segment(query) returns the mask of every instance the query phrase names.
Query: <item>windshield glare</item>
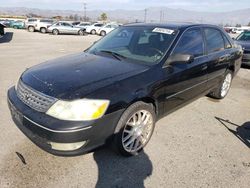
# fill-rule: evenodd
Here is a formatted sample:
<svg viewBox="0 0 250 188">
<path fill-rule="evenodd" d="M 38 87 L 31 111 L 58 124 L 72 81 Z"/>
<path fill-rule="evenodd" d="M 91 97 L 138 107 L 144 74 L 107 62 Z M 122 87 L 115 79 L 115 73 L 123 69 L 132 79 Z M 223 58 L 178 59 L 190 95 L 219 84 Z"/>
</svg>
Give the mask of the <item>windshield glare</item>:
<svg viewBox="0 0 250 188">
<path fill-rule="evenodd" d="M 127 59 L 131 60 L 138 61 L 148 64 L 153 64 L 158 63 L 165 54 L 177 34 L 177 31 L 165 28 L 145 27 L 132 27 L 127 26 L 123 27 L 120 27 L 112 32 L 89 48 L 87 52 L 99 55 L 102 55 L 101 51 L 110 51 L 119 54 Z"/>
<path fill-rule="evenodd" d="M 237 40 L 244 41 L 250 41 L 250 32 L 244 32 L 240 34 L 237 38 Z"/>
</svg>

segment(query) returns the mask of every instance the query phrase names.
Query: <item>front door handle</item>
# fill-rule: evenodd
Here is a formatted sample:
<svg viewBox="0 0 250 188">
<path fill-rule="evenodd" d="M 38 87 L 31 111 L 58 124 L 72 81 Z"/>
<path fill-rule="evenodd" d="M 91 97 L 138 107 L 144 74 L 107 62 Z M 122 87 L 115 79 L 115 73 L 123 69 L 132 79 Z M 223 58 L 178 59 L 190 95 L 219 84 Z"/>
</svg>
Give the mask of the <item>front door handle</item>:
<svg viewBox="0 0 250 188">
<path fill-rule="evenodd" d="M 208 66 L 207 65 L 203 65 L 201 68 L 202 71 L 207 70 Z"/>
<path fill-rule="evenodd" d="M 230 58 L 230 54 L 226 54 L 224 55 L 219 58 L 219 62 L 221 62 L 229 59 Z"/>
</svg>

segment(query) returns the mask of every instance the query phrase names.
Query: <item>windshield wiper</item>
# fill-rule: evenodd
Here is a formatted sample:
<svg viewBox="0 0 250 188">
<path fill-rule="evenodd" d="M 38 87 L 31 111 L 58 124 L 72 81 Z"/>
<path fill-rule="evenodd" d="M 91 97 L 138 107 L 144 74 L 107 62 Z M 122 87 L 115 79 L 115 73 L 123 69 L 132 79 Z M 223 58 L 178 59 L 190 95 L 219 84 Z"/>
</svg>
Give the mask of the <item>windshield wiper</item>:
<svg viewBox="0 0 250 188">
<path fill-rule="evenodd" d="M 126 57 L 116 52 L 107 50 L 101 50 L 100 52 L 111 54 L 112 56 L 119 60 L 121 60 L 121 58 L 126 59 Z"/>
</svg>

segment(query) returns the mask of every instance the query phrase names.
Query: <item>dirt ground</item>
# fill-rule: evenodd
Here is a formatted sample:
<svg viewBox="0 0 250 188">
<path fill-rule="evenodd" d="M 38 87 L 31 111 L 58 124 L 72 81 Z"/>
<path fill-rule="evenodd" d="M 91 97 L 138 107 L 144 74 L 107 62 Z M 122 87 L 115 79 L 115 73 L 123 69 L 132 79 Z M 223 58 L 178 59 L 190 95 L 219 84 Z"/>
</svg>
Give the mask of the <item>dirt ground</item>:
<svg viewBox="0 0 250 188">
<path fill-rule="evenodd" d="M 124 158 L 115 154 L 107 147 L 85 155 L 71 158 L 57 157 L 43 151 L 36 146 L 23 135 L 14 124 L 11 119 L 6 100 L 6 95 L 8 88 L 15 84 L 19 76 L 26 68 L 47 60 L 68 54 L 80 52 L 100 38 L 96 36 L 72 36 L 68 35 L 58 36 L 36 33 L 28 33 L 27 31 L 7 29 L 7 35 L 0 40 L 0 150 L 0 188 L 10 187 L 17 188 L 33 187 L 40 188 L 49 187 L 53 188 L 72 187 L 86 188 L 97 187 L 114 187 L 118 188 L 127 187 L 148 187 L 152 188 L 163 187 L 228 187 L 232 188 L 249 187 L 250 181 L 250 69 L 241 69 L 235 78 L 229 94 L 224 100 L 218 101 L 204 97 L 173 113 L 157 122 L 155 131 L 150 142 L 142 153 L 137 157 Z M 15 152 L 22 154 L 27 164 L 23 164 Z"/>
</svg>

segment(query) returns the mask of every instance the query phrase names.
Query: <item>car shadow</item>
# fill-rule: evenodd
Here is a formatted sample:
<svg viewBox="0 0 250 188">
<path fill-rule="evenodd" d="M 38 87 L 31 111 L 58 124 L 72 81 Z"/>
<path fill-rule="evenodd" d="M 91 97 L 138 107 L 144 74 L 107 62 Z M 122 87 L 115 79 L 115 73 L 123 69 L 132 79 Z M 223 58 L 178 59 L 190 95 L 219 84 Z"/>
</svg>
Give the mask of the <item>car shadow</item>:
<svg viewBox="0 0 250 188">
<path fill-rule="evenodd" d="M 89 178 L 94 174 L 98 174 L 98 177 L 93 177 L 93 179 L 97 179 L 97 182 L 93 182 L 92 187 L 96 186 L 97 188 L 108 187 L 114 187 L 118 188 L 127 187 L 132 187 L 143 188 L 145 179 L 152 174 L 152 164 L 148 156 L 143 151 L 137 156 L 126 158 L 116 154 L 108 148 L 100 148 L 94 151 L 94 153 L 76 157 L 60 157 L 54 156 L 43 151 L 33 144 L 27 143 L 31 141 L 25 140 L 27 141 L 19 143 L 9 149 L 9 151 L 3 155 L 2 162 L 0 168 L 1 186 L 6 187 L 48 187 L 52 187 L 63 181 L 66 187 L 79 187 L 79 183 L 83 187 L 87 187 L 84 184 L 84 179 Z M 90 173 L 87 169 L 94 169 Z M 87 180 L 89 184 L 92 178 Z M 96 173 L 96 168 L 99 171 Z M 95 169 L 95 162 L 97 166 Z"/>
<path fill-rule="evenodd" d="M 0 43 L 7 43 L 11 41 L 13 37 L 13 32 L 6 32 L 0 39 Z"/>
<path fill-rule="evenodd" d="M 153 167 L 151 162 L 147 154 L 143 151 L 136 156 L 128 157 L 119 156 L 110 150 L 105 148 L 99 150 L 94 153 L 94 160 L 96 161 L 98 168 L 98 180 L 96 184 L 96 188 L 122 188 L 129 187 L 144 188 L 144 180 L 152 174 Z"/>
<path fill-rule="evenodd" d="M 238 125 L 228 120 L 227 120 L 217 117 L 214 118 L 216 119 L 230 132 L 246 145 L 246 146 L 250 148 L 250 121 L 248 122 L 246 122 L 242 125 Z"/>
</svg>

